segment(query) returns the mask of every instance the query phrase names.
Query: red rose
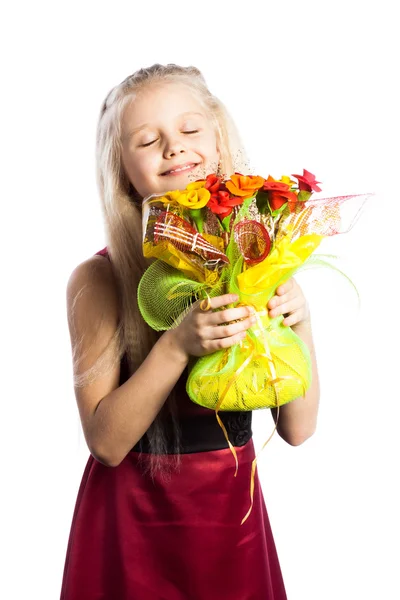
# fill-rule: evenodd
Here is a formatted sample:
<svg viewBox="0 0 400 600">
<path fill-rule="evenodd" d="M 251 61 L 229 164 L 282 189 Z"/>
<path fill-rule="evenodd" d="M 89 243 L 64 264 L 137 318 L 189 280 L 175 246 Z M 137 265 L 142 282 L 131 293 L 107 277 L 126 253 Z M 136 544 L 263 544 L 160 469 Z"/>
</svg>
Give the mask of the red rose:
<svg viewBox="0 0 400 600">
<path fill-rule="evenodd" d="M 280 208 L 289 201 L 289 205 L 297 203 L 297 197 L 296 193 L 290 190 L 290 185 L 274 180 L 270 175 L 264 183 L 263 188 L 268 194 L 268 199 L 271 210 L 275 211 Z"/>
<path fill-rule="evenodd" d="M 244 198 L 238 197 L 232 197 L 227 190 L 219 190 L 212 194 L 210 199 L 207 205 L 214 214 L 218 215 L 221 220 L 228 216 L 232 213 L 233 207 L 237 206 L 243 203 Z"/>
<path fill-rule="evenodd" d="M 320 192 L 321 190 L 317 184 L 321 182 L 316 181 L 315 175 L 311 173 L 304 169 L 303 170 L 303 175 L 291 175 L 297 178 L 299 183 L 299 190 L 302 191 L 313 192 L 311 191 Z"/>
<path fill-rule="evenodd" d="M 216 175 L 215 174 L 211 174 L 206 177 L 205 189 L 207 189 L 212 194 L 218 191 L 220 187 L 222 179 Z"/>
</svg>

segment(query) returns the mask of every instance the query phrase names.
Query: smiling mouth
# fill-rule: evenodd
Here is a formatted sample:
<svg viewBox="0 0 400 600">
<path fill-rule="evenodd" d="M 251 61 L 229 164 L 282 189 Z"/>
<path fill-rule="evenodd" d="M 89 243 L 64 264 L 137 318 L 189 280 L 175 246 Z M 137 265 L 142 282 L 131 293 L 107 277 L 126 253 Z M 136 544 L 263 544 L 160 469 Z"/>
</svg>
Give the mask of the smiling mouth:
<svg viewBox="0 0 400 600">
<path fill-rule="evenodd" d="M 179 175 L 180 173 L 184 173 L 198 166 L 201 163 L 191 163 L 186 165 L 172 169 L 161 174 L 161 176 L 175 175 Z"/>
</svg>

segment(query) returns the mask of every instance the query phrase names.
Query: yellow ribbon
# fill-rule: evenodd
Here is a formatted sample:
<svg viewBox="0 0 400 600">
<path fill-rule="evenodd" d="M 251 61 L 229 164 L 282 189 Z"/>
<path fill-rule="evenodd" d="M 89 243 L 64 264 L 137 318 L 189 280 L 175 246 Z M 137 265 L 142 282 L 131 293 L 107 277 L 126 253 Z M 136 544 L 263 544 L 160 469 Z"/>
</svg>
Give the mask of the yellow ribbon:
<svg viewBox="0 0 400 600">
<path fill-rule="evenodd" d="M 261 320 L 260 316 L 257 312 L 255 313 L 259 330 L 261 330 L 264 344 L 265 351 L 270 367 L 272 379 L 269 383 L 274 386 L 276 396 L 277 408 L 278 412 L 275 426 L 271 434 L 260 450 L 257 454 L 252 462 L 252 466 L 250 480 L 250 508 L 241 522 L 242 526 L 250 515 L 252 511 L 254 500 L 255 474 L 258 456 L 272 438 L 277 428 L 279 416 L 279 395 L 276 386 L 283 378 L 283 377 L 278 378 L 275 367 L 275 363 L 272 357 L 267 338 Z M 291 378 L 288 376 L 284 378 Z"/>
<path fill-rule="evenodd" d="M 274 386 L 276 396 L 277 408 L 277 417 L 274 428 L 271 434 L 259 451 L 252 462 L 250 481 L 250 508 L 241 522 L 241 526 L 247 520 L 252 511 L 254 500 L 255 475 L 258 458 L 269 442 L 277 429 L 278 424 L 280 407 L 279 402 L 279 394 L 276 386 L 283 380 L 294 379 L 298 381 L 303 387 L 303 395 L 306 391 L 306 386 L 302 378 L 299 379 L 289 375 L 277 377 L 277 375 L 273 353 L 270 349 L 265 330 L 261 321 L 260 313 L 265 314 L 264 310 L 261 311 L 255 310 L 258 328 L 262 335 L 265 352 L 257 354 L 255 346 L 251 338 L 249 342 L 251 345 L 251 353 L 228 382 L 218 401 L 215 411 L 217 420 L 224 434 L 226 440 L 235 460 L 235 471 L 234 476 L 237 477 L 238 467 L 238 460 L 236 451 L 230 440 L 226 429 L 218 414 L 219 411 L 228 392 L 232 385 L 236 382 L 240 375 L 250 362 L 259 358 L 267 358 L 271 373 L 271 378 L 266 382 Z"/>
<path fill-rule="evenodd" d="M 254 349 L 251 355 L 246 359 L 235 373 L 226 386 L 217 403 L 215 410 L 216 417 L 219 424 L 223 432 L 235 460 L 236 467 L 234 476 L 237 477 L 238 467 L 238 461 L 236 451 L 234 447 L 231 443 L 226 429 L 218 414 L 219 411 L 227 393 L 232 385 L 233 385 L 247 365 L 251 362 L 254 353 Z"/>
</svg>

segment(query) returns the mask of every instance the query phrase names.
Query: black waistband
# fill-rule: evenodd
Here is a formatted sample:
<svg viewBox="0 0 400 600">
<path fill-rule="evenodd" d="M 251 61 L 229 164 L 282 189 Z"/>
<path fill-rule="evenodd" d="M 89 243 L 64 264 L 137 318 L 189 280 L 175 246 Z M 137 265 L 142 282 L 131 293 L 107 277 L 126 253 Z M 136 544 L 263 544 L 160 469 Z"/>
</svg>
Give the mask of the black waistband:
<svg viewBox="0 0 400 600">
<path fill-rule="evenodd" d="M 228 448 L 228 444 L 221 428 L 216 419 L 215 413 L 210 411 L 210 415 L 203 415 L 196 417 L 187 418 L 180 421 L 180 428 L 181 432 L 180 437 L 181 442 L 180 447 L 180 453 L 185 454 L 217 450 Z M 252 431 L 251 426 L 252 416 L 252 412 L 221 412 L 219 415 L 227 431 L 229 439 L 233 446 L 239 447 L 244 445 L 252 438 Z M 131 450 L 134 452 L 150 453 L 150 447 L 146 434 Z M 167 433 L 168 445 L 167 454 L 173 454 L 176 452 L 173 442 L 172 427 L 167 426 Z"/>
</svg>

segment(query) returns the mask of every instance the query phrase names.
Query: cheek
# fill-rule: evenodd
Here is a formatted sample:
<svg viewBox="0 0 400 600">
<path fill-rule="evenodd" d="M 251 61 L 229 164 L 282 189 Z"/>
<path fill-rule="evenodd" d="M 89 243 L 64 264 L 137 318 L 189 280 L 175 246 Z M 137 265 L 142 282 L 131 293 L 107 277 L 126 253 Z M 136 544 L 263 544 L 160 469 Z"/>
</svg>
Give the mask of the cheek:
<svg viewBox="0 0 400 600">
<path fill-rule="evenodd" d="M 135 159 L 131 162 L 128 176 L 133 186 L 141 197 L 143 198 L 153 193 L 158 193 L 169 190 L 160 189 L 160 183 L 158 175 L 160 166 L 158 158 L 150 155 L 152 154 L 146 154 L 146 156 L 135 157 Z"/>
<path fill-rule="evenodd" d="M 154 159 L 152 160 L 151 154 L 132 154 L 128 153 L 123 158 L 125 169 L 131 182 L 136 189 L 149 178 L 150 174 L 154 171 Z"/>
<path fill-rule="evenodd" d="M 219 157 L 219 153 L 217 145 L 217 139 L 214 132 L 211 133 L 209 137 L 208 142 L 209 153 L 214 159 L 218 159 Z"/>
<path fill-rule="evenodd" d="M 201 140 L 196 141 L 193 146 L 193 150 L 200 154 L 208 163 L 218 162 L 219 153 L 217 147 L 217 141 L 214 133 L 210 132 L 208 135 L 204 135 Z"/>
</svg>

